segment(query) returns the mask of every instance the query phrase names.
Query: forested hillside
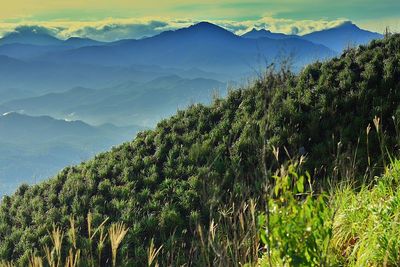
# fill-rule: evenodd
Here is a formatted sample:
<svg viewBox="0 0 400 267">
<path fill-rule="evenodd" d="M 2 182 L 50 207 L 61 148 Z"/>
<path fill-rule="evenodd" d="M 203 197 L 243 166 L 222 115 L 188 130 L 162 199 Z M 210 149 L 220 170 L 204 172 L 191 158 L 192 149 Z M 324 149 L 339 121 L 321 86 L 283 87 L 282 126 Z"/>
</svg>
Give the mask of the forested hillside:
<svg viewBox="0 0 400 267">
<path fill-rule="evenodd" d="M 124 223 L 128 231 L 118 250 L 118 264 L 124 266 L 142 266 L 149 263 L 154 248 L 161 248 L 154 257 L 160 265 L 231 266 L 255 262 L 262 252 L 256 215 L 263 211 L 267 203 L 265 186 L 271 183 L 277 170 L 302 156 L 306 160 L 298 172 L 308 171 L 313 178 L 307 187 L 319 192 L 327 191 L 328 184 L 350 179 L 357 183 L 372 181 L 374 175 L 383 173 L 384 167 L 389 165 L 389 156 L 397 156 L 399 142 L 400 96 L 400 35 L 393 35 L 359 48 L 348 50 L 339 58 L 309 65 L 297 76 L 284 69 L 270 69 L 255 82 L 244 88 L 234 90 L 224 99 L 216 99 L 211 106 L 195 105 L 179 112 L 169 119 L 161 121 L 155 129 L 140 133 L 135 139 L 80 165 L 65 168 L 54 178 L 34 186 L 21 186 L 14 195 L 2 199 L 0 209 L 0 259 L 11 260 L 25 266 L 32 254 L 46 258 L 46 247 L 54 243 L 54 235 L 48 233 L 59 226 L 66 234 L 58 255 L 62 259 L 71 251 L 81 250 L 80 265 L 111 265 L 111 244 L 107 241 L 103 242 L 100 233 L 90 234 L 105 221 L 107 226 L 114 222 Z M 71 219 L 77 227 L 71 230 Z M 88 226 L 87 215 L 91 218 Z"/>
</svg>

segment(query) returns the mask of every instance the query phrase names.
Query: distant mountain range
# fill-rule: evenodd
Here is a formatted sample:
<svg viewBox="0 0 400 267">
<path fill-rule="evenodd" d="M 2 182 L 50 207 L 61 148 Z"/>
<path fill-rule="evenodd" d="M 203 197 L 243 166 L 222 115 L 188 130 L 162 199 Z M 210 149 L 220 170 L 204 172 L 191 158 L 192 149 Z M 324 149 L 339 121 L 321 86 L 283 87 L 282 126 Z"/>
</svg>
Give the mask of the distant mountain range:
<svg viewBox="0 0 400 267">
<path fill-rule="evenodd" d="M 10 33 L 0 39 L 0 76 L 5 78 L 0 81 L 0 90 L 14 88 L 26 91 L 63 91 L 77 86 L 90 87 L 108 87 L 132 80 L 140 82 L 147 76 L 147 81 L 159 77 L 160 68 L 164 69 L 162 75 L 175 74 L 184 77 L 181 72 L 194 68 L 198 72 L 191 78 L 200 77 L 217 79 L 222 81 L 237 80 L 254 75 L 265 67 L 266 62 L 277 62 L 286 57 L 292 57 L 293 66 L 296 71 L 309 62 L 328 58 L 333 56 L 349 45 L 366 43 L 375 38 L 381 38 L 382 35 L 363 30 L 348 22 L 335 28 L 300 36 L 275 33 L 265 30 L 254 30 L 240 36 L 214 24 L 203 22 L 189 27 L 173 31 L 167 31 L 155 36 L 137 40 L 124 40 L 108 43 L 78 37 L 62 40 L 48 34 L 28 30 Z M 148 66 L 146 71 L 139 69 L 137 73 L 131 72 L 131 66 Z M 212 77 L 204 77 L 201 72 L 207 71 Z M 165 71 L 165 69 L 173 69 L 176 71 Z"/>
<path fill-rule="evenodd" d="M 99 46 L 89 46 L 59 51 L 51 51 L 35 58 L 35 60 L 57 63 L 116 66 L 129 66 L 133 64 L 145 65 L 150 63 L 156 65 L 169 68 L 179 68 L 183 69 L 198 68 L 217 73 L 228 73 L 243 77 L 245 73 L 260 67 L 265 61 L 276 62 L 279 58 L 289 55 L 294 55 L 294 66 L 298 68 L 316 59 L 323 59 L 336 55 L 333 51 L 322 45 L 313 43 L 299 38 L 285 39 L 272 39 L 266 38 L 254 39 L 244 38 L 213 24 L 204 22 L 192 26 L 174 31 L 167 31 L 155 36 L 138 40 L 126 40 Z"/>
<path fill-rule="evenodd" d="M 177 39 L 181 38 L 188 39 L 192 38 L 191 34 L 201 38 L 205 41 L 212 39 L 222 40 L 223 37 L 232 38 L 234 34 L 216 25 L 206 22 L 201 22 L 190 27 L 173 31 L 167 31 L 155 36 L 144 38 L 139 40 L 127 39 L 107 43 L 94 40 L 88 38 L 72 37 L 66 40 L 61 40 L 48 33 L 45 33 L 31 29 L 18 30 L 7 34 L 0 39 L 0 46 L 9 45 L 26 45 L 20 49 L 29 50 L 28 44 L 31 50 L 38 49 L 34 53 L 31 51 L 31 55 L 37 55 L 56 50 L 66 50 L 90 46 L 118 46 L 131 43 L 134 41 L 139 42 L 144 40 L 148 41 L 153 39 L 160 40 L 160 36 L 164 37 L 173 35 Z M 264 38 L 277 39 L 297 38 L 307 40 L 317 44 L 321 44 L 337 52 L 341 52 L 343 48 L 349 45 L 356 45 L 365 44 L 374 39 L 382 38 L 381 34 L 361 29 L 350 21 L 347 21 L 336 27 L 310 33 L 302 36 L 293 34 L 289 35 L 281 33 L 272 32 L 266 29 L 254 29 L 240 36 L 245 38 L 254 39 Z M 2 54 L 4 55 L 8 52 L 6 47 L 2 47 Z"/>
<path fill-rule="evenodd" d="M 0 55 L 0 95 L 5 91 L 9 92 L 13 90 L 23 91 L 32 96 L 41 95 L 45 93 L 60 92 L 68 90 L 75 87 L 98 88 L 104 88 L 116 86 L 122 83 L 133 81 L 141 83 L 150 81 L 156 78 L 171 75 L 178 75 L 184 78 L 195 78 L 200 77 L 221 80 L 230 80 L 234 78 L 234 75 L 209 72 L 196 68 L 181 69 L 177 68 L 167 68 L 154 65 L 110 66 L 67 63 L 63 64 L 54 62 L 34 61 L 17 59 L 7 56 Z M 0 103 L 4 101 L 0 97 Z"/>
<path fill-rule="evenodd" d="M 26 29 L 24 30 L 19 30 L 5 34 L 0 40 L 0 45 L 11 44 L 22 44 L 42 46 L 54 46 L 59 45 L 63 46 L 76 47 L 88 46 L 101 45 L 105 42 L 96 41 L 88 38 L 72 37 L 66 40 L 61 40 L 55 37 L 48 33 L 39 32 L 34 29 Z"/>
<path fill-rule="evenodd" d="M 127 127 L 116 127 L 110 124 L 103 125 L 97 127 L 91 126 L 81 121 L 74 121 L 56 120 L 48 116 L 35 117 L 12 112 L 0 115 L 0 195 L 12 192 L 19 183 L 26 182 L 31 183 L 35 181 L 35 177 L 44 178 L 54 174 L 58 170 L 64 166 L 78 163 L 100 152 L 111 148 L 111 146 L 127 141 L 133 138 L 136 133 L 144 128 L 135 126 Z"/>
<path fill-rule="evenodd" d="M 254 29 L 242 35 L 242 37 L 254 39 L 265 38 L 277 39 L 298 38 L 302 39 L 307 40 L 316 44 L 320 44 L 325 46 L 336 52 L 340 53 L 347 48 L 369 43 L 372 39 L 380 39 L 384 35 L 373 32 L 368 31 L 361 29 L 353 23 L 348 21 L 336 27 L 324 30 L 313 32 L 302 36 L 294 35 L 288 35 L 281 33 L 274 33 L 270 31 L 263 29 L 258 30 Z"/>
<path fill-rule="evenodd" d="M 32 28 L 28 28 L 22 29 L 21 28 L 6 34 L 0 39 L 0 45 L 9 44 L 26 44 L 46 46 L 53 45 L 57 45 L 62 41 L 53 36 L 49 33 L 40 32 Z"/>
</svg>

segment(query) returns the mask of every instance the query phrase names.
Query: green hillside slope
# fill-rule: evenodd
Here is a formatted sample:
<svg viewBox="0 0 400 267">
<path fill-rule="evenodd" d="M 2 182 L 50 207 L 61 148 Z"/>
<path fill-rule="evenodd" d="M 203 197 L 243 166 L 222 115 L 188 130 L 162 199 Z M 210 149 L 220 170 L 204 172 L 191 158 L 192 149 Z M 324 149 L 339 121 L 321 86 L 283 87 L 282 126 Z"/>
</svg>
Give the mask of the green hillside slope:
<svg viewBox="0 0 400 267">
<path fill-rule="evenodd" d="M 149 247 L 153 238 L 157 248 L 163 246 L 157 260 L 162 266 L 172 262 L 178 266 L 184 264 L 199 266 L 226 264 L 234 266 L 241 260 L 249 262 L 257 258 L 257 247 L 252 243 L 257 234 L 248 229 L 240 218 L 252 206 L 240 207 L 252 199 L 262 208 L 264 185 L 280 165 L 301 155 L 306 155 L 305 168 L 312 172 L 318 186 L 323 186 L 328 179 L 357 178 L 367 173 L 367 178 L 380 173 L 387 160 L 381 153 L 387 149 L 393 156 L 397 154 L 400 95 L 400 35 L 394 35 L 382 41 L 374 41 L 368 46 L 348 51 L 339 58 L 309 66 L 297 76 L 286 71 L 270 72 L 247 88 L 231 91 L 226 99 L 216 101 L 210 106 L 195 105 L 158 124 L 155 130 L 141 133 L 133 140 L 78 166 L 66 168 L 49 181 L 31 187 L 23 186 L 12 196 L 3 198 L 0 208 L 0 259 L 15 260 L 21 264 L 26 263 L 33 249 L 41 250 L 52 242 L 48 233 L 55 225 L 67 230 L 72 216 L 79 227 L 77 244 L 91 248 L 99 240 L 88 240 L 87 213 L 93 214 L 93 225 L 98 226 L 108 217 L 107 224 L 118 221 L 125 223 L 129 230 L 119 251 L 120 265 L 141 266 L 147 264 Z M 111 257 L 110 243 L 106 243 L 99 261 L 109 266 Z M 379 134 L 371 130 L 367 136 L 366 128 L 376 116 L 380 118 Z M 69 247 L 74 247 L 70 237 L 65 237 L 66 246 L 62 252 L 66 255 Z M 226 254 L 219 254 L 220 246 L 227 246 Z M 83 253 L 98 254 L 94 248 Z M 219 224 L 218 231 L 214 232 L 214 222 Z M 82 255 L 83 262 L 91 257 Z M 385 147 L 381 147 L 383 135 Z"/>
</svg>

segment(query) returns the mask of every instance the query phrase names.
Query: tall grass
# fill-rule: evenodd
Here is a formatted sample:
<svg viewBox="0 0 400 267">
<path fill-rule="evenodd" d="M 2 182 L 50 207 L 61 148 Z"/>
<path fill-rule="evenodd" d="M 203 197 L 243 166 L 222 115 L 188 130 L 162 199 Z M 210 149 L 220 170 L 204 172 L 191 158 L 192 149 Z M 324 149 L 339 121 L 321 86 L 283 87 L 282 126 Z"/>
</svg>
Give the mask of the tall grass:
<svg viewBox="0 0 400 267">
<path fill-rule="evenodd" d="M 157 267 L 159 266 L 157 261 L 156 260 L 157 256 L 160 252 L 163 246 L 162 245 L 158 248 L 156 248 L 154 244 L 154 240 L 152 239 L 150 243 L 150 246 L 148 252 L 148 267 L 152 267 L 153 266 Z"/>
<path fill-rule="evenodd" d="M 122 223 L 113 223 L 108 228 L 108 233 L 107 235 L 105 225 L 109 218 L 107 218 L 97 227 L 93 229 L 92 222 L 92 216 L 90 212 L 87 217 L 89 246 L 82 245 L 82 248 L 79 248 L 77 240 L 77 228 L 74 217 L 70 217 L 70 228 L 66 230 L 70 242 L 64 242 L 65 236 L 65 231 L 59 227 L 53 225 L 53 229 L 48 234 L 51 240 L 51 246 L 45 245 L 41 251 L 32 252 L 29 258 L 29 267 L 41 267 L 45 266 L 54 267 L 59 267 L 63 266 L 67 267 L 90 266 L 102 266 L 107 265 L 108 259 L 102 260 L 101 256 L 107 242 L 107 237 L 109 237 L 109 241 L 111 248 L 112 262 L 112 266 L 117 266 L 117 257 L 118 249 L 129 229 Z M 13 262 L 0 261 L 0 267 L 7 267 L 22 266 Z M 92 245 L 96 245 L 98 255 L 97 262 L 94 261 Z M 98 233 L 99 237 L 94 243 L 94 238 Z M 157 256 L 158 252 L 153 255 L 153 262 Z M 82 254 L 89 256 L 82 260 Z M 62 252 L 67 250 L 66 255 Z"/>
<path fill-rule="evenodd" d="M 266 198 L 269 200 L 269 214 L 260 214 L 261 238 L 265 246 L 265 251 L 259 261 L 259 265 L 264 266 L 400 266 L 400 201 L 400 160 L 395 160 L 387 152 L 384 135 L 380 119 L 375 117 L 373 121 L 377 135 L 383 168 L 386 173 L 371 180 L 365 179 L 361 186 L 351 179 L 338 183 L 333 184 L 329 194 L 323 192 L 316 195 L 309 186 L 308 191 L 304 191 L 304 176 L 297 175 L 296 165 L 281 170 L 279 175 L 275 176 L 275 183 L 272 194 Z M 372 127 L 367 126 L 367 154 L 368 152 L 368 137 Z M 368 168 L 371 168 L 369 156 L 368 157 Z M 387 165 L 387 159 L 391 159 L 390 165 Z"/>
<path fill-rule="evenodd" d="M 265 212 L 259 216 L 260 224 L 260 236 L 265 249 L 263 255 L 257 263 L 261 266 L 380 266 L 400 266 L 400 202 L 400 160 L 394 160 L 384 175 L 377 177 L 369 184 L 364 184 L 357 190 L 350 184 L 335 188 L 330 194 L 324 193 L 316 195 L 310 190 L 304 191 L 304 176 L 298 175 L 293 166 L 276 177 L 276 184 L 274 188 L 273 196 L 270 200 L 270 206 L 269 225 Z"/>
<path fill-rule="evenodd" d="M 198 225 L 195 237 L 200 241 L 196 246 L 200 249 L 199 258 L 199 262 L 201 262 L 206 266 L 241 266 L 245 264 L 253 265 L 257 261 L 260 243 L 258 233 L 256 209 L 256 204 L 254 200 L 250 199 L 248 201 L 244 201 L 237 206 L 235 204 L 220 209 L 217 221 L 212 220 L 208 226 Z"/>
<path fill-rule="evenodd" d="M 111 244 L 112 252 L 112 264 L 114 267 L 116 266 L 117 258 L 117 254 L 118 248 L 125 236 L 128 231 L 128 229 L 123 223 L 119 222 L 120 223 L 113 223 L 109 229 L 109 236 Z"/>
<path fill-rule="evenodd" d="M 381 177 L 377 177 L 374 185 L 363 185 L 357 192 L 348 186 L 336 192 L 333 203 L 337 208 L 337 214 L 333 222 L 333 237 L 332 244 L 337 253 L 346 264 L 354 266 L 400 266 L 400 260 L 400 215 L 400 161 L 396 161 L 391 163 L 391 168 Z"/>
</svg>

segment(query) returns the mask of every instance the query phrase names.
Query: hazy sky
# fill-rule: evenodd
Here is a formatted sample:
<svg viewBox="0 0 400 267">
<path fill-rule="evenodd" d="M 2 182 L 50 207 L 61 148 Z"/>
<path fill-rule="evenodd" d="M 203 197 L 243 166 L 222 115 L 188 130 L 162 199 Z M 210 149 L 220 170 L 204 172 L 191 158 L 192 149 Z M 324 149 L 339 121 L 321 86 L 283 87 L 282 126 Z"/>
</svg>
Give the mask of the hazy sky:
<svg viewBox="0 0 400 267">
<path fill-rule="evenodd" d="M 155 34 L 161 31 L 189 25 L 196 22 L 205 20 L 219 24 L 239 33 L 243 32 L 253 27 L 270 29 L 274 31 L 303 34 L 312 31 L 334 26 L 345 20 L 350 20 L 364 28 L 382 33 L 387 25 L 394 31 L 400 31 L 400 0 L 251 0 L 247 1 L 227 0 L 217 1 L 206 0 L 198 1 L 188 0 L 184 1 L 170 0 L 153 1 L 149 0 L 0 0 L 0 35 L 22 25 L 38 25 L 44 27 L 60 37 L 79 36 L 86 36 L 98 39 L 109 40 L 124 38 L 137 38 Z"/>
</svg>

